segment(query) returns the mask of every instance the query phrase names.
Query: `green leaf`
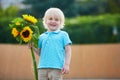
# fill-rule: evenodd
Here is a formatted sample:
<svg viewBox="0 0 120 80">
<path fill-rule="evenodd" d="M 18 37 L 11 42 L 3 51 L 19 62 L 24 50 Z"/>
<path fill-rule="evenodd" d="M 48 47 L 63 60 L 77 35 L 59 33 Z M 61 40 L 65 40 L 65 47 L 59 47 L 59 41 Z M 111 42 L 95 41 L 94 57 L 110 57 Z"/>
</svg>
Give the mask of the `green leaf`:
<svg viewBox="0 0 120 80">
<path fill-rule="evenodd" d="M 15 26 L 13 24 L 9 24 L 9 27 L 12 28 Z"/>
<path fill-rule="evenodd" d="M 15 19 L 11 21 L 14 23 L 18 22 L 22 22 L 24 20 L 22 18 L 18 17 L 19 18 L 15 18 Z"/>
</svg>

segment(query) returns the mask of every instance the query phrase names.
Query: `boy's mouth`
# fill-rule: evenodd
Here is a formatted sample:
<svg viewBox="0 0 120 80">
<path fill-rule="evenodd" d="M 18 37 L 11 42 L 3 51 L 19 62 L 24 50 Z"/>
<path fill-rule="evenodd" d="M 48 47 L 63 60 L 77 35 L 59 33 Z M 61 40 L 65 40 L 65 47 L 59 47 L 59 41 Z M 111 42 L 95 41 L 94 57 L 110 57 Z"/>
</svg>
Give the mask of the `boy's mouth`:
<svg viewBox="0 0 120 80">
<path fill-rule="evenodd" d="M 56 25 L 54 24 L 49 24 L 51 25 L 49 26 L 56 27 Z"/>
</svg>

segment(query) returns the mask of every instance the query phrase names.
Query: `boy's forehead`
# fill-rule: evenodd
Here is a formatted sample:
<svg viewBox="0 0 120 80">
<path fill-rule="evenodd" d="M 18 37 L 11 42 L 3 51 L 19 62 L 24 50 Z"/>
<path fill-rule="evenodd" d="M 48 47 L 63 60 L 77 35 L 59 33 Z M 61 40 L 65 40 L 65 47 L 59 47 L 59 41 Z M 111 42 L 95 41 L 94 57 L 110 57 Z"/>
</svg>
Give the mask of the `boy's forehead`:
<svg viewBox="0 0 120 80">
<path fill-rule="evenodd" d="M 46 16 L 49 18 L 49 17 L 60 18 L 60 15 L 56 13 L 50 13 Z"/>
</svg>

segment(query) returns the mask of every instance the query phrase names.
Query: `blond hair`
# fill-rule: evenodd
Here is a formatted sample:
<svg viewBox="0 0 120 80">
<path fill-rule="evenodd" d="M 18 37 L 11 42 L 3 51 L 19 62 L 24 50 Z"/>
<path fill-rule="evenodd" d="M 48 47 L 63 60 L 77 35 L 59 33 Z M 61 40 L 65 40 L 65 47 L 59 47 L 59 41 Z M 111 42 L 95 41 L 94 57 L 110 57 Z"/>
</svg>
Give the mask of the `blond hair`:
<svg viewBox="0 0 120 80">
<path fill-rule="evenodd" d="M 57 15 L 60 19 L 60 23 L 61 22 L 59 27 L 60 29 L 64 28 L 64 24 L 65 20 L 63 12 L 58 8 L 49 8 L 45 13 L 45 14 L 43 18 L 43 24 L 46 30 L 47 28 L 48 30 L 48 27 L 46 23 L 46 20 L 49 14 Z"/>
</svg>

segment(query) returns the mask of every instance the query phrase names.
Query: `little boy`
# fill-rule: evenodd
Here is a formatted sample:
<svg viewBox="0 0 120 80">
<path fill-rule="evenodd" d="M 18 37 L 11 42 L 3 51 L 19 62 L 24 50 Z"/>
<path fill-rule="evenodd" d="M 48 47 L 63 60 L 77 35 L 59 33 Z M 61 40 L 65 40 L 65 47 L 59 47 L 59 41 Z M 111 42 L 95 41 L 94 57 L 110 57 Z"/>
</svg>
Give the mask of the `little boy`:
<svg viewBox="0 0 120 80">
<path fill-rule="evenodd" d="M 33 45 L 29 45 L 29 47 L 32 47 L 35 52 L 39 55 L 40 55 L 40 57 L 38 67 L 38 79 L 41 80 L 62 80 L 62 74 L 66 74 L 69 73 L 69 67 L 71 59 L 71 45 L 72 43 L 69 37 L 67 32 L 60 30 L 61 29 L 64 27 L 64 15 L 62 11 L 60 9 L 56 8 L 51 8 L 49 9 L 45 12 L 45 14 L 43 20 L 43 24 L 45 28 L 46 30 L 47 28 L 47 31 L 39 36 L 38 47 L 40 48 L 36 49 Z"/>
</svg>

